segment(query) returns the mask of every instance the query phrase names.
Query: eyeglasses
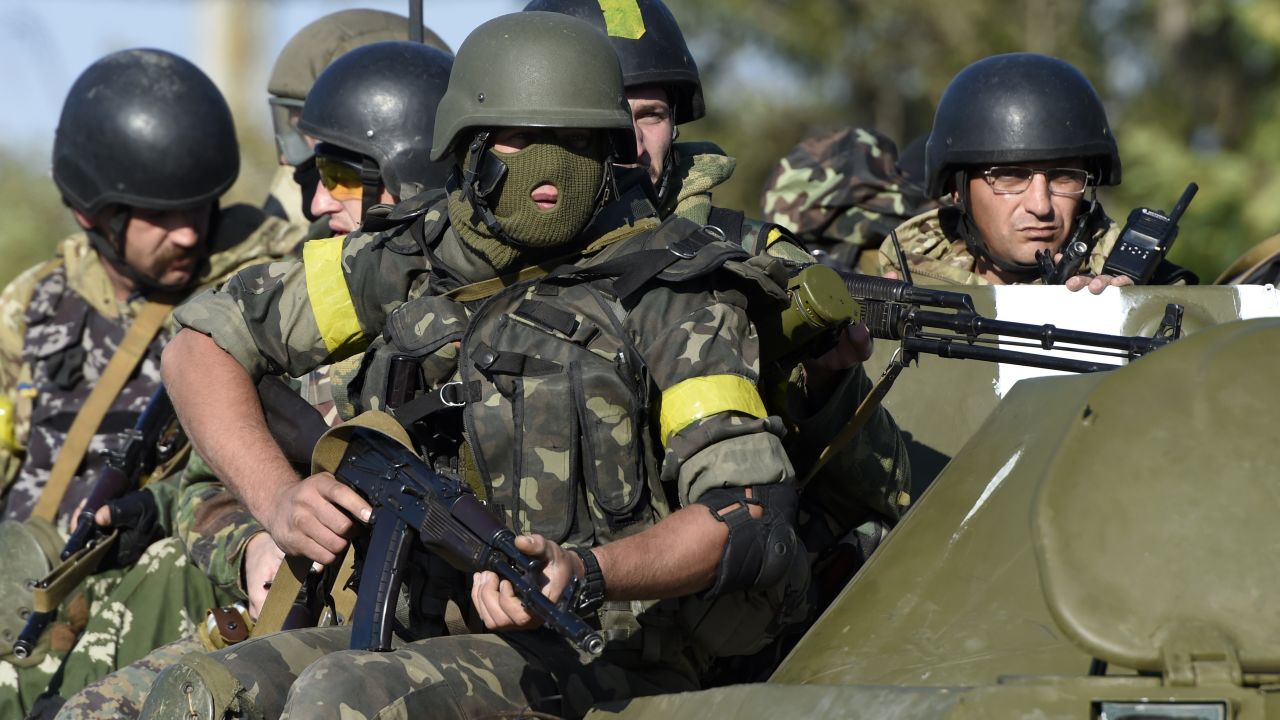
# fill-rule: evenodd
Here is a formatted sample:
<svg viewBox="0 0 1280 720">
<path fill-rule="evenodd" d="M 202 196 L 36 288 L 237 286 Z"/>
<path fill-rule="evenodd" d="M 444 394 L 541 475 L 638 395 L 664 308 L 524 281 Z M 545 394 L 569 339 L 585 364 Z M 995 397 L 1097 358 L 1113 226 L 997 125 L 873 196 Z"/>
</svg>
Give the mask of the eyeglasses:
<svg viewBox="0 0 1280 720">
<path fill-rule="evenodd" d="M 361 200 L 363 195 L 363 185 L 360 168 L 346 161 L 332 157 L 317 154 L 315 158 L 316 167 L 319 174 L 321 183 L 333 198 L 338 201 L 349 200 Z"/>
<path fill-rule="evenodd" d="M 1045 176 L 1050 193 L 1061 196 L 1072 197 L 1080 197 L 1094 177 L 1084 169 L 1068 168 L 1057 168 L 1039 169 L 1020 166 L 995 166 L 982 172 L 982 176 L 996 194 L 1020 194 L 1028 189 L 1034 176 L 1038 174 Z"/>
</svg>

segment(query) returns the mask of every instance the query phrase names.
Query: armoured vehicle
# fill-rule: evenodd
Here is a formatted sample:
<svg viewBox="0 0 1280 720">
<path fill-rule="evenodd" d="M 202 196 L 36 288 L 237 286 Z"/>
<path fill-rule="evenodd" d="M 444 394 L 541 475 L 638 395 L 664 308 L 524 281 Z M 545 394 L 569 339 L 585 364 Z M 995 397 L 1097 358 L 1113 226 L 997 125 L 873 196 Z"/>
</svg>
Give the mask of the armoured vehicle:
<svg viewBox="0 0 1280 720">
<path fill-rule="evenodd" d="M 639 699 L 594 710 L 591 718 L 1005 718 L 1094 720 L 1241 719 L 1280 717 L 1280 624 L 1272 601 L 1280 594 L 1280 572 L 1264 555 L 1280 545 L 1277 425 L 1280 414 L 1273 363 L 1280 349 L 1280 305 L 1272 286 L 1112 289 L 1097 297 L 1042 288 L 973 289 L 976 309 L 989 316 L 1104 332 L 1147 333 L 1160 324 L 1166 302 L 1183 304 L 1185 337 L 1111 372 L 1058 374 L 988 363 L 927 357 L 904 374 L 885 402 L 912 437 L 915 458 L 931 455 L 941 472 L 871 558 L 765 682 Z M 883 366 L 894 349 L 881 341 L 872 365 Z"/>
</svg>

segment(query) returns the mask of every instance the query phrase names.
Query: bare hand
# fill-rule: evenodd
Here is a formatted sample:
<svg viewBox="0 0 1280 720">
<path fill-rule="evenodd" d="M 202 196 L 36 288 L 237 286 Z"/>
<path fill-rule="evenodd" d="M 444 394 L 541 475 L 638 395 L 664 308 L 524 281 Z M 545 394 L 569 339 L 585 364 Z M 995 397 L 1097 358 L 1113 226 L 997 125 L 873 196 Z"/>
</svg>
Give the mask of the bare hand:
<svg viewBox="0 0 1280 720">
<path fill-rule="evenodd" d="M 474 573 L 471 597 L 474 606 L 489 631 L 529 630 L 539 627 L 542 621 L 528 612 L 515 592 L 510 582 L 489 571 Z M 517 548 L 527 555 L 543 560 L 544 566 L 540 579 L 542 593 L 553 602 L 557 602 L 573 576 L 582 577 L 586 574 L 579 557 L 538 534 L 518 537 L 515 541 Z"/>
<path fill-rule="evenodd" d="M 277 546 L 287 554 L 304 556 L 323 565 L 331 564 L 348 545 L 347 538 L 355 526 L 353 517 L 367 522 L 373 509 L 350 487 L 338 481 L 328 472 L 313 475 L 291 486 L 281 494 L 269 516 L 260 518 Z"/>
<path fill-rule="evenodd" d="M 275 543 L 267 532 L 259 532 L 252 536 L 247 544 L 242 561 L 250 617 L 257 620 L 267 596 L 269 585 L 277 573 L 283 561 L 284 554 Z"/>
<path fill-rule="evenodd" d="M 1071 292 L 1077 292 L 1087 287 L 1092 294 L 1096 295 L 1100 294 L 1108 287 L 1113 286 L 1117 287 L 1134 286 L 1133 280 L 1127 276 L 1096 275 L 1098 276 L 1079 275 L 1066 279 L 1064 284 Z"/>
</svg>

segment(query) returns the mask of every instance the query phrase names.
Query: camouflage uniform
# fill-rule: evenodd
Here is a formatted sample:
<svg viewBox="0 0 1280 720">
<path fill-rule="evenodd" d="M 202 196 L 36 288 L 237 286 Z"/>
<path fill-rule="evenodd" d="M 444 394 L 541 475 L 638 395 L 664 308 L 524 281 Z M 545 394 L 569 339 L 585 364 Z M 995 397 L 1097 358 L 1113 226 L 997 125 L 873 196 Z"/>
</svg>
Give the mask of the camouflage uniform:
<svg viewBox="0 0 1280 720">
<path fill-rule="evenodd" d="M 975 273 L 976 259 L 969 251 L 959 231 L 960 213 L 956 208 L 947 207 L 925 213 L 909 220 L 897 228 L 897 233 L 913 277 L 942 283 L 968 285 L 985 285 L 990 283 Z M 1099 274 L 1119 235 L 1120 227 L 1107 217 L 1105 221 L 1095 232 L 1095 244 L 1089 258 L 1081 267 L 1081 274 Z M 896 252 L 890 240 L 886 240 L 879 250 L 879 275 L 891 271 L 900 271 Z"/>
<path fill-rule="evenodd" d="M 5 397 L 16 401 L 14 449 L 0 455 L 15 470 L 16 480 L 7 489 L 4 500 L 5 521 L 21 521 L 30 514 L 75 413 L 113 353 L 143 300 L 118 303 L 101 260 L 82 233 L 61 242 L 57 259 L 27 271 L 6 288 L 0 308 L 0 379 Z M 87 583 L 82 597 L 71 599 L 52 630 L 53 652 L 37 665 L 22 668 L 6 663 L 0 666 L 0 716 L 18 715 L 46 687 L 62 656 L 67 656 L 61 690 L 64 696 L 190 631 L 207 606 L 223 602 L 200 572 L 187 561 L 185 545 L 172 538 L 154 545 L 132 570 L 103 572 Z M 224 233 L 213 235 L 213 252 L 198 282 L 207 286 L 260 258 L 284 255 L 300 238 L 299 230 L 246 206 L 226 209 L 220 219 Z M 65 533 L 73 509 L 88 494 L 90 482 L 103 465 L 102 451 L 117 442 L 117 432 L 129 427 L 159 383 L 159 352 L 168 333 L 162 333 L 149 348 L 138 369 L 117 398 L 60 505 L 56 524 Z M 148 486 L 158 499 L 166 528 L 177 493 L 172 480 Z M 67 655 L 80 629 L 79 644 Z"/>
<path fill-rule="evenodd" d="M 766 181 L 762 201 L 766 220 L 789 228 L 810 247 L 827 252 L 840 265 L 870 273 L 875 273 L 875 249 L 889 232 L 901 223 L 936 206 L 921 187 L 911 180 L 898 165 L 898 149 L 892 140 L 874 130 L 862 128 L 846 128 L 834 132 L 805 139 L 777 164 Z"/>
<path fill-rule="evenodd" d="M 314 242 L 303 265 L 278 263 L 242 273 L 224 288 L 184 307 L 176 316 L 181 324 L 208 334 L 257 378 L 266 373 L 298 374 L 362 349 L 381 333 L 389 315 L 406 301 L 430 304 L 442 292 L 461 283 L 484 280 L 490 274 L 464 251 L 443 217 L 444 203 L 438 203 L 422 216 L 429 256 L 403 227 L 380 236 L 357 232 L 346 239 Z M 480 652 L 503 676 L 502 666 L 525 669 L 541 680 L 522 690 L 540 695 L 569 691 L 564 711 L 581 714 L 590 701 L 571 677 L 596 676 L 586 686 L 606 697 L 697 687 L 697 661 L 687 634 L 676 628 L 675 602 L 608 602 L 600 617 L 611 630 L 605 656 L 583 667 L 577 653 L 544 632 L 427 640 L 391 655 L 354 654 L 356 664 L 388 664 L 377 676 L 390 678 L 399 666 L 421 685 L 433 677 L 475 681 L 478 666 L 466 661 L 457 675 L 455 653 Z M 756 379 L 755 334 L 744 313 L 743 297 L 723 286 L 713 298 L 706 284 L 700 293 L 657 288 L 645 294 L 623 320 L 645 359 L 653 383 L 661 390 L 693 376 L 707 374 Z M 777 436 L 776 420 L 724 413 L 700 419 L 671 437 L 664 457 L 651 458 L 682 504 L 691 503 L 710 488 L 791 481 L 791 472 Z M 542 531 L 558 541 L 589 546 L 609 539 L 582 502 L 564 494 L 551 454 L 543 455 L 543 468 L 527 467 L 523 473 L 539 479 L 525 486 L 515 507 L 504 507 L 509 522 L 522 531 Z M 241 700 L 271 717 L 278 713 L 294 674 L 304 666 L 287 651 L 300 635 L 289 633 L 250 641 L 216 654 L 245 687 Z M 322 669 L 346 662 L 344 653 L 307 670 L 308 676 L 326 681 L 295 685 L 294 704 L 322 702 L 314 694 L 339 692 L 367 697 L 353 712 L 372 711 L 387 704 L 368 689 L 368 675 L 346 674 L 340 682 Z M 646 493 L 633 522 L 616 531 L 630 535 L 667 514 L 667 493 Z M 489 707 L 524 708 L 530 701 L 504 680 L 481 683 L 498 691 Z M 348 298 L 314 297 L 307 287 L 335 282 L 323 275 L 330 273 L 351 292 Z M 344 629 L 338 628 L 324 640 L 306 641 L 325 650 L 345 647 Z M 609 247 L 597 257 L 603 260 L 644 241 L 648 233 Z M 507 493 L 501 476 L 486 478 L 488 493 Z M 423 686 L 404 702 L 430 701 L 435 693 Z M 291 657 L 283 666 L 262 661 L 273 654 Z M 612 438 L 631 441 L 625 426 L 615 426 Z M 347 307 L 349 315 L 336 323 L 334 303 Z M 559 507 L 579 519 L 570 526 Z M 319 629 L 304 637 L 326 636 Z M 434 383 L 450 379 L 446 371 Z M 269 666 L 282 675 L 267 675 Z"/>
</svg>

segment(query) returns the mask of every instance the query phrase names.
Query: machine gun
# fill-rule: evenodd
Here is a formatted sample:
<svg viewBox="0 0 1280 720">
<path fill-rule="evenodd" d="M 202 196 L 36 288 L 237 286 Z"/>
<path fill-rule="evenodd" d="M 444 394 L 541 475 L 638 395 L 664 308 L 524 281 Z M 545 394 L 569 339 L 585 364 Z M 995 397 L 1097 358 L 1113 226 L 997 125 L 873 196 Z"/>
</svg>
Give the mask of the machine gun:
<svg viewBox="0 0 1280 720">
<path fill-rule="evenodd" d="M 126 431 L 120 449 L 107 452 L 106 465 L 95 479 L 90 493 L 77 517 L 76 528 L 60 553 L 61 563 L 34 586 L 33 610 L 14 644 L 13 653 L 20 661 L 29 657 L 47 626 L 56 616 L 59 605 L 87 576 L 93 574 L 118 537 L 119 529 L 107 532 L 96 524 L 94 517 L 99 508 L 138 488 L 142 478 L 170 459 L 185 446 L 185 436 L 177 422 L 172 404 L 164 387 L 160 386 L 154 393 L 133 427 Z"/>
<path fill-rule="evenodd" d="M 991 319 L 977 313 L 969 296 L 958 292 L 918 287 L 901 281 L 865 275 L 845 275 L 842 281 L 859 308 L 855 319 L 865 322 L 873 337 L 899 341 L 908 360 L 922 352 L 948 358 L 971 359 L 1030 366 L 1072 372 L 1094 372 L 1116 368 L 1113 363 L 1024 352 L 999 348 L 997 344 L 1060 350 L 1128 360 L 1136 359 L 1176 339 L 1181 335 L 1182 306 L 1170 304 L 1155 337 L 1124 336 L 1064 329 L 1049 324 L 1039 325 Z M 1001 338 L 1017 338 L 1034 342 L 1013 341 Z"/>
<path fill-rule="evenodd" d="M 891 388 L 899 373 L 922 353 L 946 358 L 971 359 L 1072 372 L 1099 372 L 1119 366 L 1100 358 L 1134 360 L 1180 338 L 1183 306 L 1168 304 L 1160 326 L 1153 337 L 1114 335 L 992 319 L 977 313 L 971 297 L 964 293 L 916 286 L 909 282 L 873 276 L 840 272 L 825 266 L 811 264 L 794 275 L 789 285 L 790 305 L 775 318 L 757 323 L 764 362 L 773 359 L 763 350 L 772 346 L 819 348 L 830 347 L 824 340 L 850 323 L 864 322 L 873 338 L 900 342 L 900 348 L 847 424 L 829 441 L 807 473 L 804 482 L 811 480 L 830 458 L 856 437 Z M 998 347 L 1002 344 L 1095 355 L 1098 360 L 1026 352 Z M 794 359 L 794 351 L 773 354 Z"/>
<path fill-rule="evenodd" d="M 978 314 L 969 295 L 959 292 L 919 287 L 904 281 L 840 271 L 818 264 L 803 267 L 789 282 L 790 305 L 776 316 L 766 316 L 757 321 L 765 365 L 780 358 L 795 359 L 797 347 L 815 355 L 814 348 L 825 349 L 834 339 L 834 333 L 850 323 L 864 322 L 874 338 L 901 342 L 901 361 L 908 363 L 922 353 L 952 358 L 1016 364 L 1070 372 L 1093 372 L 1112 369 L 1118 365 L 1110 362 L 1009 350 L 998 345 L 1012 345 L 1095 355 L 1101 358 L 1136 359 L 1178 338 L 1181 332 L 1182 307 L 1170 304 L 1155 337 L 1113 335 L 992 319 Z"/>
<path fill-rule="evenodd" d="M 357 427 L 334 474 L 337 479 L 355 489 L 374 508 L 370 521 L 372 532 L 360 577 L 352 623 L 352 649 L 389 651 L 394 609 L 411 545 L 418 541 L 456 569 L 468 572 L 490 570 L 509 582 L 527 610 L 586 652 L 599 655 L 605 646 L 602 636 L 571 610 L 577 587 L 572 583 L 558 604 L 543 595 L 534 579 L 543 565 L 515 548 L 515 534 L 490 513 L 464 483 L 440 475 L 399 444 L 376 431 Z"/>
</svg>

